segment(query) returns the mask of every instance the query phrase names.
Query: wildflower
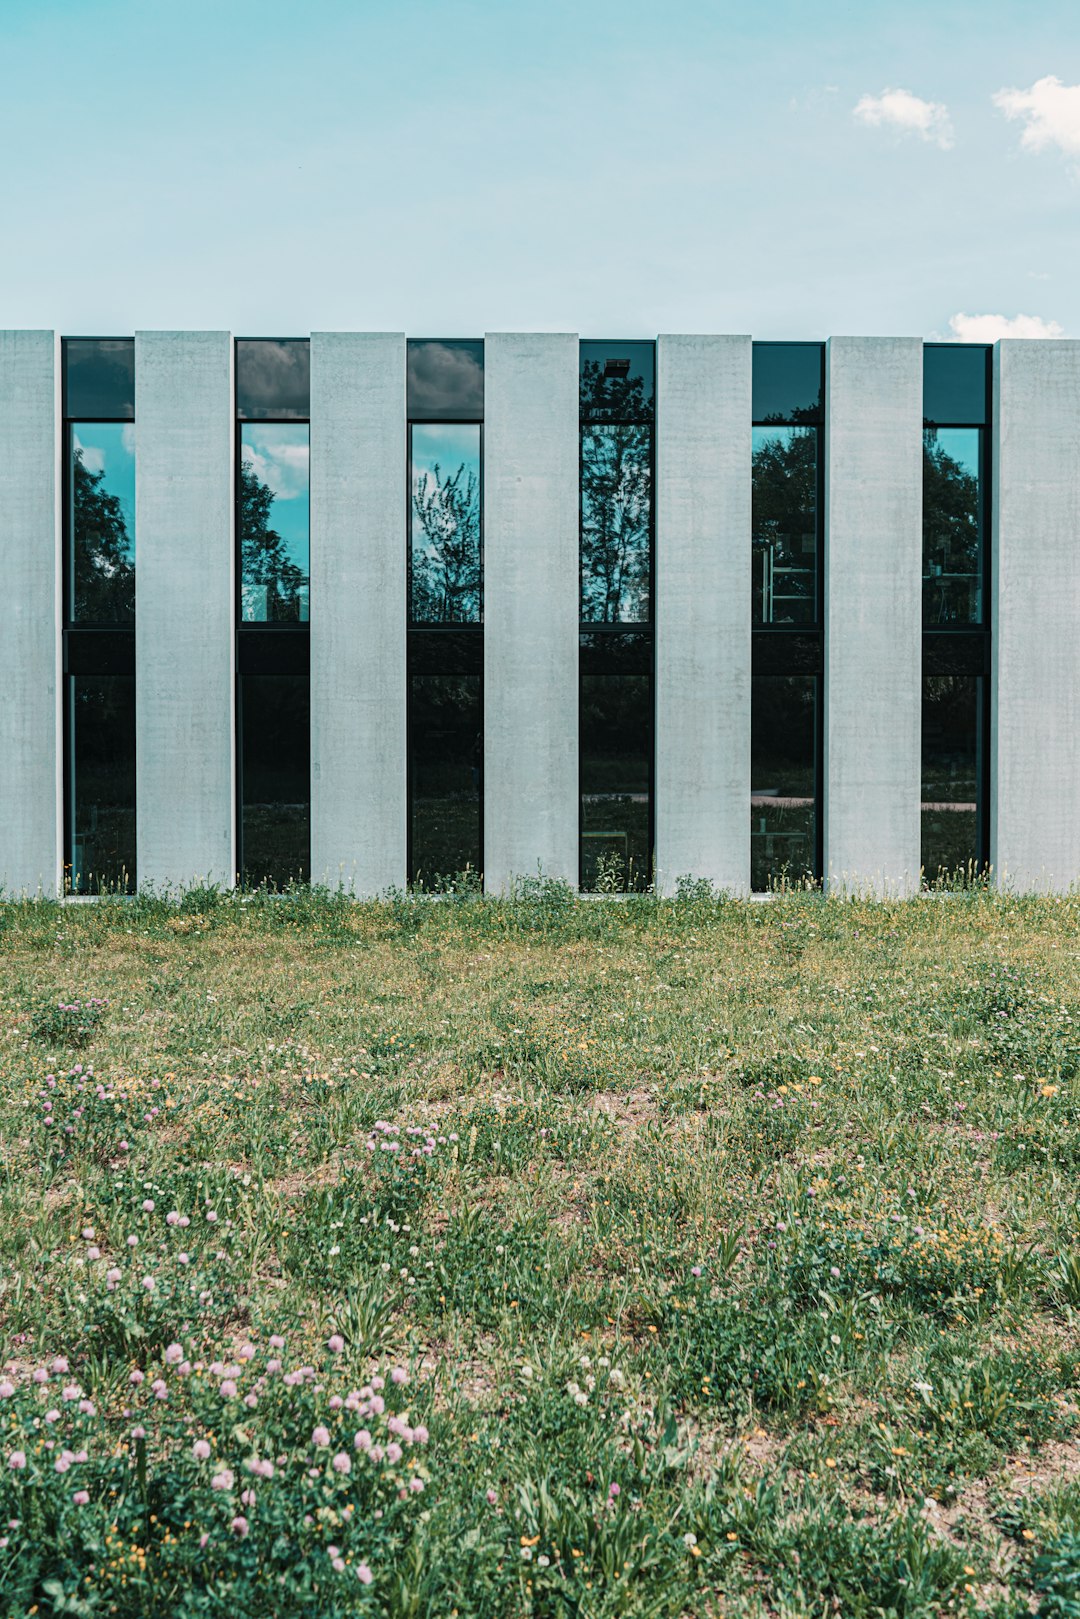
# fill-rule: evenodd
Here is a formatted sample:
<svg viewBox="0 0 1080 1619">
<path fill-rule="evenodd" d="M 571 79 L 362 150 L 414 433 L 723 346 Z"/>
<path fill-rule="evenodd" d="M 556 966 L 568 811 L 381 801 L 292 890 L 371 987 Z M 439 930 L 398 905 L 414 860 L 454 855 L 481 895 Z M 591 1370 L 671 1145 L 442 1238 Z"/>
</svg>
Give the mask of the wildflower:
<svg viewBox="0 0 1080 1619">
<path fill-rule="evenodd" d="M 373 1574 L 369 1566 L 365 1563 L 359 1563 L 356 1568 L 356 1573 L 360 1582 L 365 1585 L 370 1585 L 373 1580 Z"/>
<path fill-rule="evenodd" d="M 64 1356 L 58 1356 L 51 1362 L 50 1369 L 55 1375 L 63 1375 L 69 1373 L 69 1362 Z"/>
<path fill-rule="evenodd" d="M 89 1504 L 90 1497 L 88 1492 L 84 1488 L 74 1492 L 72 1498 L 74 1505 L 83 1506 Z"/>
<path fill-rule="evenodd" d="M 340 1354 L 344 1349 L 344 1338 L 339 1334 L 335 1333 L 327 1340 L 327 1346 L 331 1353 L 336 1354 Z"/>
<path fill-rule="evenodd" d="M 333 1458 L 332 1465 L 335 1471 L 340 1474 L 346 1475 L 351 1472 L 351 1459 L 347 1453 L 343 1451 L 336 1454 Z"/>
<path fill-rule="evenodd" d="M 175 1210 L 170 1210 L 166 1216 L 166 1224 L 170 1227 L 174 1227 L 179 1224 L 180 1218 L 179 1212 Z"/>
<path fill-rule="evenodd" d="M 146 1428 L 141 1425 L 137 1425 L 131 1429 L 131 1437 L 136 1440 L 141 1440 L 146 1438 Z"/>
<path fill-rule="evenodd" d="M 127 1237 L 126 1244 L 129 1248 L 134 1249 L 138 1244 L 138 1236 L 133 1234 Z"/>
<path fill-rule="evenodd" d="M 192 1454 L 196 1460 L 203 1461 L 209 1458 L 211 1452 L 209 1443 L 204 1439 L 198 1439 L 193 1443 L 192 1450 Z"/>
<path fill-rule="evenodd" d="M 249 1409 L 253 1410 L 257 1408 L 258 1402 L 257 1395 L 253 1392 L 249 1392 L 244 1398 L 243 1403 Z"/>
<path fill-rule="evenodd" d="M 52 1424 L 60 1420 L 61 1412 L 56 1409 L 51 1409 L 45 1413 L 45 1419 L 46 1423 Z"/>
<path fill-rule="evenodd" d="M 223 1491 L 231 1491 L 234 1483 L 234 1476 L 231 1470 L 223 1469 L 211 1478 L 211 1487 L 216 1490 Z"/>
<path fill-rule="evenodd" d="M 145 1199 L 142 1204 L 142 1208 L 143 1212 L 150 1213 L 154 1212 L 155 1208 L 155 1202 L 151 1199 Z"/>
<path fill-rule="evenodd" d="M 36 1368 L 32 1375 L 32 1380 L 38 1384 L 45 1384 L 48 1380 L 48 1371 L 44 1368 Z"/>
<path fill-rule="evenodd" d="M 367 1429 L 362 1429 L 356 1433 L 354 1440 L 354 1448 L 363 1451 L 370 1451 L 372 1444 L 372 1437 L 370 1433 Z"/>
<path fill-rule="evenodd" d="M 15 1386 L 7 1378 L 0 1380 L 0 1398 L 6 1399 L 12 1397 L 15 1392 Z"/>
<path fill-rule="evenodd" d="M 185 1266 L 190 1263 L 190 1256 L 185 1252 L 181 1252 L 177 1257 L 178 1263 Z"/>
<path fill-rule="evenodd" d="M 620 1487 L 617 1482 L 612 1482 L 609 1487 L 609 1498 L 613 1499 L 619 1496 L 621 1492 Z"/>
<path fill-rule="evenodd" d="M 405 1367 L 397 1366 L 391 1371 L 391 1381 L 395 1384 L 405 1384 L 408 1380 L 408 1373 Z"/>
<path fill-rule="evenodd" d="M 493 1488 L 489 1488 L 486 1493 L 486 1498 L 489 1504 L 493 1506 L 497 1503 L 497 1493 Z"/>
<path fill-rule="evenodd" d="M 237 1392 L 237 1383 L 232 1379 L 224 1379 L 220 1385 L 220 1392 L 223 1398 L 232 1398 L 236 1396 Z"/>
<path fill-rule="evenodd" d="M 8 1465 L 10 1469 L 17 1470 L 23 1470 L 26 1466 L 26 1454 L 21 1450 L 16 1450 L 11 1452 L 8 1458 Z"/>
<path fill-rule="evenodd" d="M 401 1460 L 403 1453 L 402 1447 L 395 1441 L 391 1441 L 386 1448 L 386 1459 L 392 1464 L 396 1464 Z"/>
<path fill-rule="evenodd" d="M 176 1342 L 168 1346 L 164 1353 L 164 1360 L 166 1365 L 177 1365 L 184 1359 L 182 1346 Z"/>
<path fill-rule="evenodd" d="M 324 1425 L 319 1425 L 314 1428 L 312 1435 L 312 1443 L 317 1447 L 324 1448 L 329 1446 L 331 1438 L 330 1433 Z"/>
<path fill-rule="evenodd" d="M 691 1267 L 691 1275 L 695 1277 L 700 1277 L 702 1273 L 702 1267 L 697 1265 Z"/>
<path fill-rule="evenodd" d="M 129 1376 L 129 1383 L 133 1386 L 137 1386 L 143 1383 L 145 1379 L 142 1371 L 137 1368 L 132 1370 Z"/>
<path fill-rule="evenodd" d="M 275 1350 L 283 1350 L 285 1347 L 285 1339 L 274 1333 L 269 1340 L 269 1347 Z"/>
<path fill-rule="evenodd" d="M 247 1519 L 242 1515 L 238 1515 L 232 1519 L 230 1526 L 232 1532 L 241 1538 L 245 1537 L 249 1531 L 249 1527 Z"/>
<path fill-rule="evenodd" d="M 68 1384 L 63 1387 L 62 1392 L 62 1398 L 64 1402 L 70 1402 L 79 1399 L 82 1393 L 81 1387 L 77 1384 Z"/>
<path fill-rule="evenodd" d="M 143 1277 L 142 1281 L 142 1285 L 145 1290 L 149 1292 L 153 1291 L 156 1285 L 153 1277 L 149 1275 Z"/>
<path fill-rule="evenodd" d="M 100 1249 L 96 1246 L 92 1245 L 87 1248 L 87 1260 L 92 1261 L 99 1260 L 101 1256 Z"/>
</svg>

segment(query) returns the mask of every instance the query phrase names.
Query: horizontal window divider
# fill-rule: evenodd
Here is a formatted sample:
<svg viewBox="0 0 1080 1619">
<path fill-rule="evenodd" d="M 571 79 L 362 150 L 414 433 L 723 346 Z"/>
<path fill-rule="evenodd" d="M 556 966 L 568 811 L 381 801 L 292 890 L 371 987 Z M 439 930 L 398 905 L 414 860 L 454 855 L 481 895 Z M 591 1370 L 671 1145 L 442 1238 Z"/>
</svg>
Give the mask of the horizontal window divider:
<svg viewBox="0 0 1080 1619">
<path fill-rule="evenodd" d="M 922 669 L 924 675 L 989 675 L 991 670 L 991 635 L 988 628 L 924 632 L 922 644 Z"/>
<path fill-rule="evenodd" d="M 310 670 L 310 637 L 308 624 L 264 629 L 240 628 L 237 633 L 236 667 L 238 674 L 308 674 Z"/>
<path fill-rule="evenodd" d="M 64 631 L 64 674 L 76 676 L 97 676 L 114 675 L 135 676 L 135 627 L 123 629 L 94 629 L 81 626 Z"/>
<path fill-rule="evenodd" d="M 408 628 L 406 646 L 408 675 L 470 675 L 483 673 L 484 650 L 482 624 L 455 628 Z"/>
<path fill-rule="evenodd" d="M 824 670 L 824 645 L 821 631 L 794 631 L 781 629 L 753 630 L 751 640 L 751 667 L 753 675 L 776 674 L 821 674 Z"/>
</svg>

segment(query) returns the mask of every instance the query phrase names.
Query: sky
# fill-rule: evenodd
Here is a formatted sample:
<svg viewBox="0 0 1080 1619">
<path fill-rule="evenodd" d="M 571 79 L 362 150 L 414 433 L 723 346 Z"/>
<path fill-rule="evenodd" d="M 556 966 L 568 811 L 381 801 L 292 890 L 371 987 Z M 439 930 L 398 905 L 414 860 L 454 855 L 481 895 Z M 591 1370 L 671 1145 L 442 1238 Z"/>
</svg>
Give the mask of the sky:
<svg viewBox="0 0 1080 1619">
<path fill-rule="evenodd" d="M 879 3 L 875 1 L 541 0 L 184 0 L 0 0 L 1 132 L 6 159 L 0 184 L 0 325 L 106 336 L 157 327 L 229 329 L 239 335 L 302 335 L 313 329 L 405 330 L 410 336 L 477 336 L 497 330 L 559 330 L 620 339 L 669 331 L 749 332 L 759 339 L 878 333 L 985 339 L 1004 333 L 1080 336 L 1080 36 L 1074 0 Z"/>
</svg>

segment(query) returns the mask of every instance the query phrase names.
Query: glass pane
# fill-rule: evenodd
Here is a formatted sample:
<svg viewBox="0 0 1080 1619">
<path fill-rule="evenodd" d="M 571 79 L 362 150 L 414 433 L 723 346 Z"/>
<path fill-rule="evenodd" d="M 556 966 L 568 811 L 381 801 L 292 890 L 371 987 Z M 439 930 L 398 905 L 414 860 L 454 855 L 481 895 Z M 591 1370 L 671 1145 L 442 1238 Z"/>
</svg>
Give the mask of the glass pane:
<svg viewBox="0 0 1080 1619">
<path fill-rule="evenodd" d="M 66 339 L 63 344 L 65 415 L 69 418 L 109 418 L 130 420 L 134 418 L 134 338 Z"/>
<path fill-rule="evenodd" d="M 242 879 L 245 886 L 268 885 L 277 889 L 292 881 L 307 881 L 309 865 L 310 774 L 310 706 L 308 677 L 293 675 L 250 675 L 239 680 L 242 787 L 241 843 L 242 855 Z"/>
<path fill-rule="evenodd" d="M 752 678 L 751 795 L 751 887 L 755 892 L 814 878 L 816 849 L 815 720 L 817 680 L 814 676 L 756 676 Z"/>
<path fill-rule="evenodd" d="M 82 624 L 132 624 L 135 618 L 135 429 L 133 423 L 71 423 L 70 608 L 72 620 Z"/>
<path fill-rule="evenodd" d="M 649 422 L 653 419 L 654 397 L 655 347 L 652 342 L 630 342 L 626 343 L 586 341 L 579 344 L 579 377 L 581 418 L 583 422 Z"/>
<path fill-rule="evenodd" d="M 651 881 L 650 790 L 652 743 L 651 679 L 645 675 L 585 675 L 581 676 L 580 711 L 581 849 L 581 885 L 584 889 L 607 891 L 643 890 Z"/>
<path fill-rule="evenodd" d="M 484 408 L 484 340 L 415 340 L 407 342 L 407 412 L 410 420 L 482 420 Z"/>
<path fill-rule="evenodd" d="M 924 430 L 923 527 L 923 622 L 926 627 L 959 624 L 976 624 L 982 622 L 981 446 L 982 430 L 977 428 L 928 428 Z"/>
<path fill-rule="evenodd" d="M 481 870 L 482 734 L 481 683 L 480 675 L 424 675 L 411 677 L 409 691 L 411 881 L 425 888 L 436 888 L 467 871 L 476 876 Z"/>
<path fill-rule="evenodd" d="M 480 425 L 460 424 L 414 425 L 411 430 L 412 481 L 411 486 L 411 616 L 415 623 L 478 623 L 481 619 L 481 492 Z"/>
<path fill-rule="evenodd" d="M 814 427 L 753 427 L 752 440 L 753 498 L 753 625 L 804 625 L 816 622 L 817 532 L 817 469 L 818 429 Z"/>
<path fill-rule="evenodd" d="M 238 339 L 236 345 L 236 395 L 238 416 L 243 419 L 308 418 L 310 411 L 310 342 L 307 338 L 299 339 Z"/>
<path fill-rule="evenodd" d="M 70 768 L 70 840 L 68 877 L 72 893 L 133 890 L 136 870 L 135 770 L 135 680 L 129 676 L 75 676 L 69 682 Z"/>
<path fill-rule="evenodd" d="M 932 424 L 989 424 L 989 348 L 981 345 L 924 345 L 923 358 L 924 419 Z"/>
<path fill-rule="evenodd" d="M 651 428 L 642 425 L 626 423 L 583 428 L 581 443 L 581 618 L 583 622 L 638 623 L 650 620 L 651 456 Z"/>
<path fill-rule="evenodd" d="M 983 679 L 970 676 L 931 676 L 923 679 L 922 736 L 922 863 L 925 882 L 948 886 L 973 876 L 981 861 L 980 792 L 982 777 L 982 721 Z"/>
<path fill-rule="evenodd" d="M 824 345 L 815 343 L 766 343 L 752 344 L 752 421 L 759 423 L 808 423 L 823 421 L 824 363 Z"/>
<path fill-rule="evenodd" d="M 242 427 L 238 500 L 241 582 L 241 617 L 244 622 L 272 623 L 307 622 L 309 614 L 309 429 L 307 424 L 265 423 Z"/>
</svg>

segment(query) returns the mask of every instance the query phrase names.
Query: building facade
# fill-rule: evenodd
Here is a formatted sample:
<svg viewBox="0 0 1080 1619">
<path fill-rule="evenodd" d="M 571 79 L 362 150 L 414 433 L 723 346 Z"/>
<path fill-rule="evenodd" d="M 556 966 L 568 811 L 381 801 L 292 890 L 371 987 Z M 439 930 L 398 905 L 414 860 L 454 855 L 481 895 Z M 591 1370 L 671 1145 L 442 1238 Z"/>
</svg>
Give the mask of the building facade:
<svg viewBox="0 0 1080 1619">
<path fill-rule="evenodd" d="M 9 894 L 99 893 L 153 885 L 318 882 L 364 894 L 477 880 L 493 893 L 540 872 L 588 890 L 673 889 L 688 876 L 739 894 L 804 881 L 897 895 L 982 870 L 1020 891 L 1066 891 L 1080 871 L 1080 342 L 1005 340 L 992 348 L 885 337 L 774 344 L 723 334 L 608 343 L 564 334 L 490 334 L 483 340 L 407 340 L 402 334 L 316 333 L 305 339 L 235 339 L 225 332 L 144 332 L 110 339 L 0 332 L 0 563 L 9 601 L 0 647 L 0 889 Z"/>
</svg>

